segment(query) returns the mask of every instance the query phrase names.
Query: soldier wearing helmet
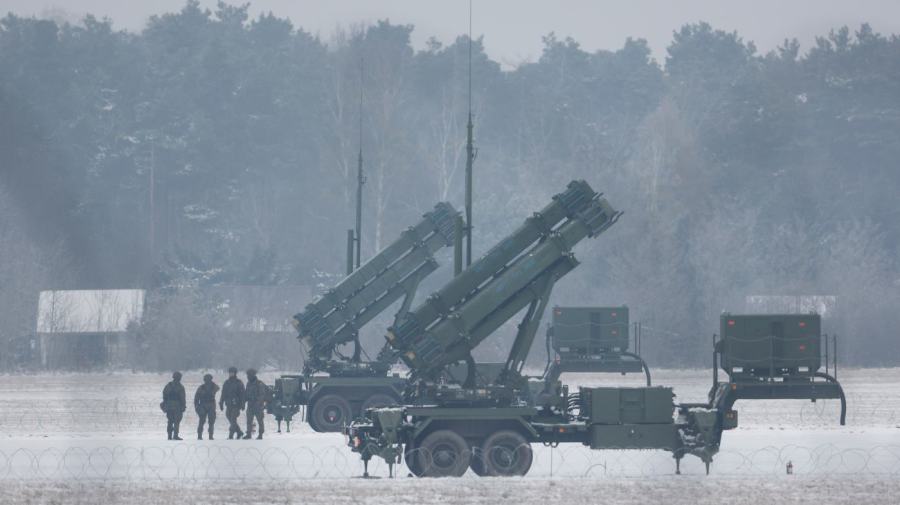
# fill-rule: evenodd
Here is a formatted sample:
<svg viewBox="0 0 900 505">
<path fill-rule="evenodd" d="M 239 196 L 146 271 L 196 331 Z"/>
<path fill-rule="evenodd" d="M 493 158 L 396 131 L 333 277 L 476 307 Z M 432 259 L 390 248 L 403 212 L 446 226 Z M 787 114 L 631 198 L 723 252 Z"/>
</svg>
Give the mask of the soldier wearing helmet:
<svg viewBox="0 0 900 505">
<path fill-rule="evenodd" d="M 247 381 L 245 396 L 246 400 L 246 433 L 243 439 L 251 439 L 253 431 L 253 422 L 255 418 L 259 428 L 257 439 L 262 439 L 264 431 L 264 422 L 265 406 L 268 401 L 269 395 L 269 388 L 262 381 L 258 379 L 256 370 L 251 368 L 246 371 Z"/>
<path fill-rule="evenodd" d="M 199 419 L 197 430 L 197 434 L 198 440 L 202 440 L 202 436 L 204 424 L 208 421 L 208 436 L 209 440 L 213 440 L 214 432 L 214 425 L 216 417 L 216 394 L 219 390 L 219 386 L 213 382 L 213 375 L 206 373 L 203 378 L 203 383 L 197 388 L 194 398 L 194 406 Z"/>
<path fill-rule="evenodd" d="M 172 375 L 172 380 L 164 387 L 160 406 L 167 416 L 167 434 L 169 440 L 182 440 L 179 436 L 179 429 L 183 414 L 186 409 L 186 399 L 184 386 L 181 383 L 182 374 L 176 370 Z"/>
<path fill-rule="evenodd" d="M 222 393 L 219 400 L 219 410 L 225 410 L 225 414 L 229 424 L 229 434 L 228 438 L 231 439 L 236 436 L 239 439 L 243 437 L 243 433 L 240 428 L 238 422 L 238 418 L 245 402 L 245 390 L 244 383 L 237 376 L 237 368 L 233 366 L 228 369 L 229 377 L 224 383 L 222 389 Z"/>
</svg>

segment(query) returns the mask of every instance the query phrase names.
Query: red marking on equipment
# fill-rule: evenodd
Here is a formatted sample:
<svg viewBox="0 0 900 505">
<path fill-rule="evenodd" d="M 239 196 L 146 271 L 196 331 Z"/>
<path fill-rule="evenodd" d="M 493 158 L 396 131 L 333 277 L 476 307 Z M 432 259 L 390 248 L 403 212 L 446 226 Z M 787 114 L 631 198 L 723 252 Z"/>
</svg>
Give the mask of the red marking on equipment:
<svg viewBox="0 0 900 505">
<path fill-rule="evenodd" d="M 804 344 L 800 344 L 799 346 L 799 350 L 801 351 L 805 351 L 806 349 L 806 345 Z"/>
<path fill-rule="evenodd" d="M 616 317 L 617 313 L 616 315 L 616 312 L 611 312 L 611 317 Z"/>
<path fill-rule="evenodd" d="M 802 321 L 800 322 L 799 323 L 799 327 L 803 328 L 804 327 L 806 326 L 806 322 Z"/>
<path fill-rule="evenodd" d="M 733 320 L 728 320 L 727 325 L 729 326 L 733 326 L 735 325 L 735 321 Z"/>
</svg>

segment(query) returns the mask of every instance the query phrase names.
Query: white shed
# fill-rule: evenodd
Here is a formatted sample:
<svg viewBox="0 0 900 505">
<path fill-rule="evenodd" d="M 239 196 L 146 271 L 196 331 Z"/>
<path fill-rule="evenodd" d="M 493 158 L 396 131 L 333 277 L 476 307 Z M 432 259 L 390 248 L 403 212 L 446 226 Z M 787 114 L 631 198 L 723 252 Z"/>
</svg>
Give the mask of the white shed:
<svg viewBox="0 0 900 505">
<path fill-rule="evenodd" d="M 71 290 L 41 291 L 39 298 L 36 328 L 41 344 L 41 360 L 43 366 L 57 367 L 101 365 L 123 363 L 127 352 L 127 342 L 123 335 L 134 325 L 140 324 L 144 311 L 145 291 L 136 289 L 110 289 L 106 290 Z"/>
</svg>

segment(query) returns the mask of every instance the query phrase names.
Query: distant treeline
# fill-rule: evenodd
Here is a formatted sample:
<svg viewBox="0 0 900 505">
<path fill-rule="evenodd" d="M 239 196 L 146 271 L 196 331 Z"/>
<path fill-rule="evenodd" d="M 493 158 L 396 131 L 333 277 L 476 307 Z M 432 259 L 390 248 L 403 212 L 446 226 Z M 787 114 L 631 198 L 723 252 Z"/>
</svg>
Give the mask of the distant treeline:
<svg viewBox="0 0 900 505">
<path fill-rule="evenodd" d="M 314 284 L 318 275 L 342 272 L 345 231 L 352 223 L 362 93 L 362 142 L 367 181 L 364 200 L 363 256 L 388 243 L 440 199 L 461 207 L 465 152 L 467 37 L 415 51 L 410 42 L 411 26 L 380 22 L 320 39 L 271 14 L 250 20 L 246 8 L 221 4 L 213 13 L 190 0 L 180 12 L 153 17 L 139 34 L 111 29 L 110 22 L 89 16 L 76 26 L 9 14 L 0 21 L 0 336 L 8 339 L 33 329 L 33 300 L 38 289 L 77 287 L 154 287 L 223 284 Z M 556 287 L 555 304 L 629 304 L 633 318 L 645 321 L 644 351 L 652 367 L 706 364 L 720 311 L 742 312 L 748 295 L 833 295 L 838 300 L 825 328 L 842 336 L 842 357 L 854 364 L 897 364 L 900 291 L 900 37 L 875 34 L 868 25 L 832 30 L 807 49 L 791 39 L 765 55 L 741 37 L 698 22 L 676 31 L 664 61 L 655 61 L 645 41 L 629 39 L 616 51 L 585 52 L 575 40 L 546 35 L 541 58 L 507 71 L 485 54 L 481 39 L 473 41 L 473 104 L 476 124 L 475 249 L 482 253 L 574 178 L 585 178 L 626 215 L 603 237 L 577 248 L 581 266 Z M 506 348 L 487 343 L 483 355 L 498 358 Z"/>
</svg>

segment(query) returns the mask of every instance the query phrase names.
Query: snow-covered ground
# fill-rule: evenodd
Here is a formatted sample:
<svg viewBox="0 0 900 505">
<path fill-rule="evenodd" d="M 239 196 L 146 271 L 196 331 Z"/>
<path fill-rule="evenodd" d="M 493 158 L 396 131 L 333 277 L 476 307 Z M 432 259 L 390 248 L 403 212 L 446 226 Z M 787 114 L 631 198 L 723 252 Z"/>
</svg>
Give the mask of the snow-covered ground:
<svg viewBox="0 0 900 505">
<path fill-rule="evenodd" d="M 738 402 L 741 428 L 726 433 L 709 478 L 698 460 L 686 457 L 682 476 L 674 476 L 672 455 L 661 451 L 592 451 L 582 446 L 535 447 L 535 461 L 529 476 L 523 479 L 481 479 L 468 475 L 461 480 L 356 479 L 363 467 L 339 434 L 317 434 L 298 422 L 291 433 L 275 434 L 274 420 L 267 418 L 267 435 L 264 441 L 228 441 L 224 415 L 217 421 L 217 441 L 196 441 L 196 416 L 189 408 L 182 427 L 183 442 L 165 441 L 165 419 L 157 404 L 168 375 L 139 373 L 11 375 L 0 378 L 0 503 L 162 503 L 170 498 L 199 503 L 363 503 L 461 503 L 493 501 L 591 503 L 751 503 L 779 501 L 794 503 L 900 503 L 900 470 L 900 369 L 840 370 L 848 401 L 848 426 L 838 426 L 838 401 Z M 711 383 L 710 372 L 654 370 L 654 384 L 673 386 L 680 402 L 703 401 Z M 574 375 L 562 378 L 571 385 L 640 385 L 640 376 Z M 184 374 L 189 398 L 199 383 L 202 372 Z M 385 477 L 388 468 L 373 459 L 372 474 Z M 794 465 L 796 476 L 784 476 L 788 460 Z M 262 377 L 269 384 L 277 374 L 269 372 Z"/>
<path fill-rule="evenodd" d="M 298 504 L 459 505 L 466 504 L 567 505 L 583 504 L 662 505 L 750 505 L 773 504 L 811 505 L 836 504 L 871 505 L 896 504 L 900 483 L 895 479 L 824 479 L 796 476 L 789 478 L 782 476 L 763 479 L 668 476 L 666 477 L 564 480 L 543 478 L 531 479 L 447 479 L 417 480 L 411 479 L 286 481 L 275 484 L 255 482 L 214 484 L 147 482 L 112 483 L 50 482 L 37 486 L 19 483 L 0 486 L 0 503 L 11 505 L 53 504 L 92 505 L 118 503 L 141 505 L 159 504 L 262 505 L 294 503 Z"/>
</svg>

